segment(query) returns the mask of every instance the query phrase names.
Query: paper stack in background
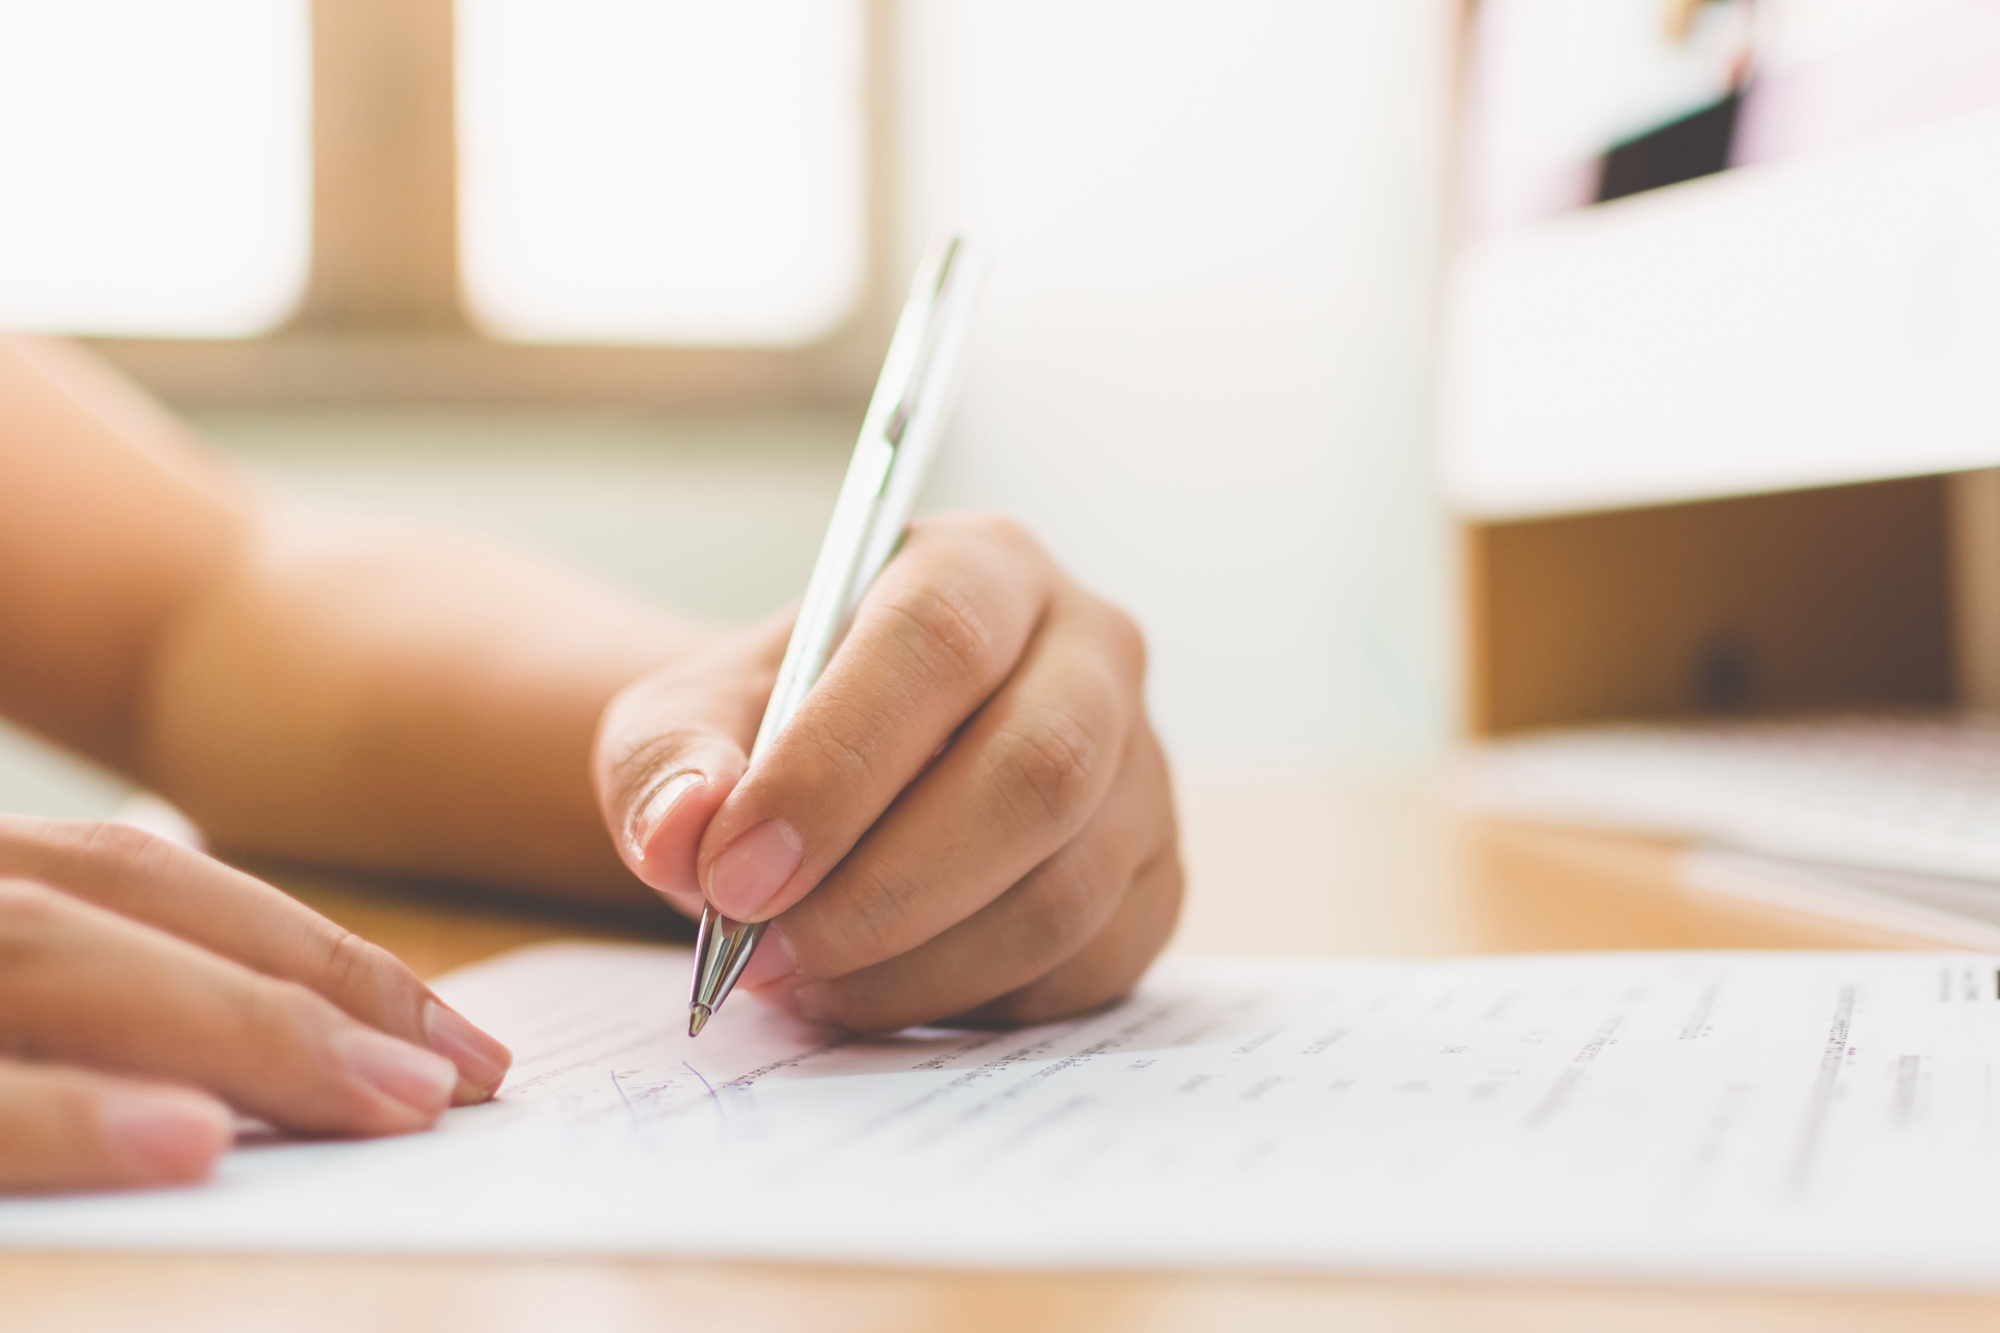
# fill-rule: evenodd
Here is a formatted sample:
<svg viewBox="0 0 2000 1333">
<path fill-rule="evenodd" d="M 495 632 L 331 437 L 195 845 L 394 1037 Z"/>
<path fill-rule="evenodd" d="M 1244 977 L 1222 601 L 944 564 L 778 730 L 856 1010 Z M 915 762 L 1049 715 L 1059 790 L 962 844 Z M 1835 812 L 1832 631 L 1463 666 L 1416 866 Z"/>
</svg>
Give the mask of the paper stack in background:
<svg viewBox="0 0 2000 1333">
<path fill-rule="evenodd" d="M 1474 753 L 1463 772 L 1462 795 L 1476 809 L 1517 817 L 1686 838 L 1692 844 L 1679 869 L 1689 887 L 1801 910 L 1875 928 L 1973 948 L 2000 949 L 2000 719 L 1968 714 L 1906 714 L 1721 720 L 1695 723 L 1619 724 L 1546 732 L 1490 743 Z"/>
</svg>

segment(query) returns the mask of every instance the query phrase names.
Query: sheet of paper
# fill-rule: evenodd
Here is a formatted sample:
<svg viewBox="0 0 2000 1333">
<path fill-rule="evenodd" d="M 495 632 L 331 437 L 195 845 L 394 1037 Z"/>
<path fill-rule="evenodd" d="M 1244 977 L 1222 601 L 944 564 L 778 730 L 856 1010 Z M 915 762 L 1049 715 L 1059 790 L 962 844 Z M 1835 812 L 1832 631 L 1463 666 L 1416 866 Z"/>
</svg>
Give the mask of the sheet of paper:
<svg viewBox="0 0 2000 1333">
<path fill-rule="evenodd" d="M 62 1246 L 401 1251 L 665 1253 L 990 1266 L 1253 1266 L 2000 1286 L 2000 1120 L 1993 1067 L 2000 1054 L 2000 963 L 1980 955 L 1757 953 L 1581 955 L 1416 962 L 1170 961 L 1125 1005 L 1070 1022 L 1017 1032 L 922 1031 L 862 1040 L 808 1027 L 740 995 L 696 1042 L 682 1030 L 689 958 L 683 950 L 557 944 L 511 955 L 448 978 L 441 991 L 515 1048 L 520 1062 L 496 1104 L 451 1112 L 441 1131 L 391 1141 L 252 1145 L 233 1154 L 212 1186 L 173 1192 L 0 1202 L 0 1243 Z"/>
</svg>

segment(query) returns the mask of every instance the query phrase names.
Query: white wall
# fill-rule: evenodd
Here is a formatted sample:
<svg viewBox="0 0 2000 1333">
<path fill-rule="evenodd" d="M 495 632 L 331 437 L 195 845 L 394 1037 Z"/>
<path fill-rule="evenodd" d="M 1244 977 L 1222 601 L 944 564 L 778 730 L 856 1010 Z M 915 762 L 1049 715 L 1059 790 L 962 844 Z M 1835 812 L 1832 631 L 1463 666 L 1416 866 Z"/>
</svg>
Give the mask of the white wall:
<svg viewBox="0 0 2000 1333">
<path fill-rule="evenodd" d="M 1086 581 L 1139 614 L 1153 642 L 1155 713 L 1183 766 L 1349 767 L 1428 754 L 1450 729 L 1446 533 L 1430 487 L 1426 405 L 1449 11 L 1447 0 L 1209 0 L 921 0 L 906 6 L 908 264 L 938 227 L 961 226 L 996 259 L 965 392 L 932 492 L 940 504 L 1006 508 L 1024 517 Z"/>
</svg>

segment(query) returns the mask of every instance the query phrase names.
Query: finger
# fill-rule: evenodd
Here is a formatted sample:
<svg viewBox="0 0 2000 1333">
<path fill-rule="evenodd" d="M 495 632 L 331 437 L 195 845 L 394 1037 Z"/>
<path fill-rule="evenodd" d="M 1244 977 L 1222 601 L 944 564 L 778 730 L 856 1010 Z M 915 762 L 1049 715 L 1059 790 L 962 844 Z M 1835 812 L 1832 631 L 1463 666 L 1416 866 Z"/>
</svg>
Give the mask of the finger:
<svg viewBox="0 0 2000 1333">
<path fill-rule="evenodd" d="M 703 836 L 698 855 L 699 878 L 708 902 L 737 920 L 767 920 L 800 900 L 837 864 L 975 710 L 1008 678 L 1040 620 L 1058 577 L 1049 561 L 1021 530 L 1002 519 L 920 523 L 864 601 L 849 634 L 796 715 L 725 801 Z"/>
<path fill-rule="evenodd" d="M 1150 836 L 1171 823 L 1171 798 L 1156 743 L 1137 723 L 1144 655 L 1136 630 L 1119 612 L 1081 595 L 1060 602 L 1015 675 L 814 892 L 777 920 L 745 981 L 755 985 L 776 980 L 790 964 L 811 977 L 837 978 L 909 952 L 983 911 L 1078 836 L 1117 782 L 1127 786 L 1115 825 L 1132 827 L 1113 836 L 1099 828 L 1085 845 L 1110 841 L 1129 859 L 1115 875 L 1104 865 L 1078 865 L 1076 851 L 1041 872 L 1052 898 L 1061 898 L 1055 880 L 1114 898 L 1099 905 L 1107 913 Z M 1067 942 L 1078 945 L 1092 930 L 1079 920 Z"/>
<path fill-rule="evenodd" d="M 304 985 L 267 976 L 173 936 L 48 887 L 6 879 L 0 887 L 0 1049 L 108 1072 L 189 1084 L 214 1093 L 245 1112 L 288 1128 L 316 1133 L 381 1134 L 406 1132 L 430 1126 L 448 1105 L 458 1076 L 452 1062 L 355 1020 Z"/>
<path fill-rule="evenodd" d="M 82 1070 L 0 1061 L 0 1192 L 136 1187 L 191 1183 L 206 1178 L 233 1138 L 232 1117 L 224 1104 L 195 1090 L 110 1076 Z"/>
<path fill-rule="evenodd" d="M 1170 795 L 1157 746 L 1148 736 L 1135 744 L 1132 771 L 1080 835 L 989 905 L 919 947 L 854 972 L 819 977 L 812 969 L 810 946 L 801 940 L 802 978 L 779 993 L 780 1002 L 804 1016 L 865 1030 L 898 1028 L 972 1010 L 1036 983 L 1103 939 L 1114 922 L 1128 918 L 1137 929 L 1158 916 L 1157 903 L 1143 912 L 1128 905 L 1141 872 L 1163 864 L 1177 867 Z M 1120 967 L 1096 981 L 1109 995 L 1119 993 L 1138 974 Z M 1114 961 L 1106 945 L 1096 949 L 1095 961 Z M 1149 892 L 1169 888 L 1169 881 L 1147 882 Z"/>
<path fill-rule="evenodd" d="M 304 985 L 363 1022 L 447 1057 L 460 1072 L 453 1100 L 461 1104 L 486 1100 L 499 1087 L 512 1060 L 507 1048 L 440 1001 L 398 958 L 330 921 L 275 888 L 199 852 L 129 826 L 0 816 L 0 873 L 50 885 L 136 921 L 141 921 L 262 974 Z"/>
<path fill-rule="evenodd" d="M 605 711 L 593 750 L 593 772 L 602 810 L 627 868 L 686 915 L 698 916 L 704 903 L 695 872 L 696 851 L 705 829 L 742 773 L 789 634 L 790 613 L 765 625 L 745 642 L 735 640 L 648 678 L 623 691 Z"/>
<path fill-rule="evenodd" d="M 1087 945 L 1029 984 L 958 1016 L 956 1021 L 968 1026 L 1017 1026 L 1044 1022 L 1100 1007 L 1129 994 L 1172 935 L 1184 896 L 1184 873 L 1176 850 L 1170 847 L 1142 869 L 1111 919 Z"/>
</svg>

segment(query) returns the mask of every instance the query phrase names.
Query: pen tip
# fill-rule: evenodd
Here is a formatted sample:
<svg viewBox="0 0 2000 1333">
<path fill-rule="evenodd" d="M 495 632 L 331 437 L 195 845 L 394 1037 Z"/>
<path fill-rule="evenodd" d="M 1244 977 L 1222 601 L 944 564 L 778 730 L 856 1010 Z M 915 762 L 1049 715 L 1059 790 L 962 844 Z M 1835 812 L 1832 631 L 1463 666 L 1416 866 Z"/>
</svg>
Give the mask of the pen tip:
<svg viewBox="0 0 2000 1333">
<path fill-rule="evenodd" d="M 712 1011 L 708 1006 L 698 1003 L 690 1004 L 688 1027 L 688 1035 L 693 1038 L 700 1033 L 711 1015 Z"/>
</svg>

